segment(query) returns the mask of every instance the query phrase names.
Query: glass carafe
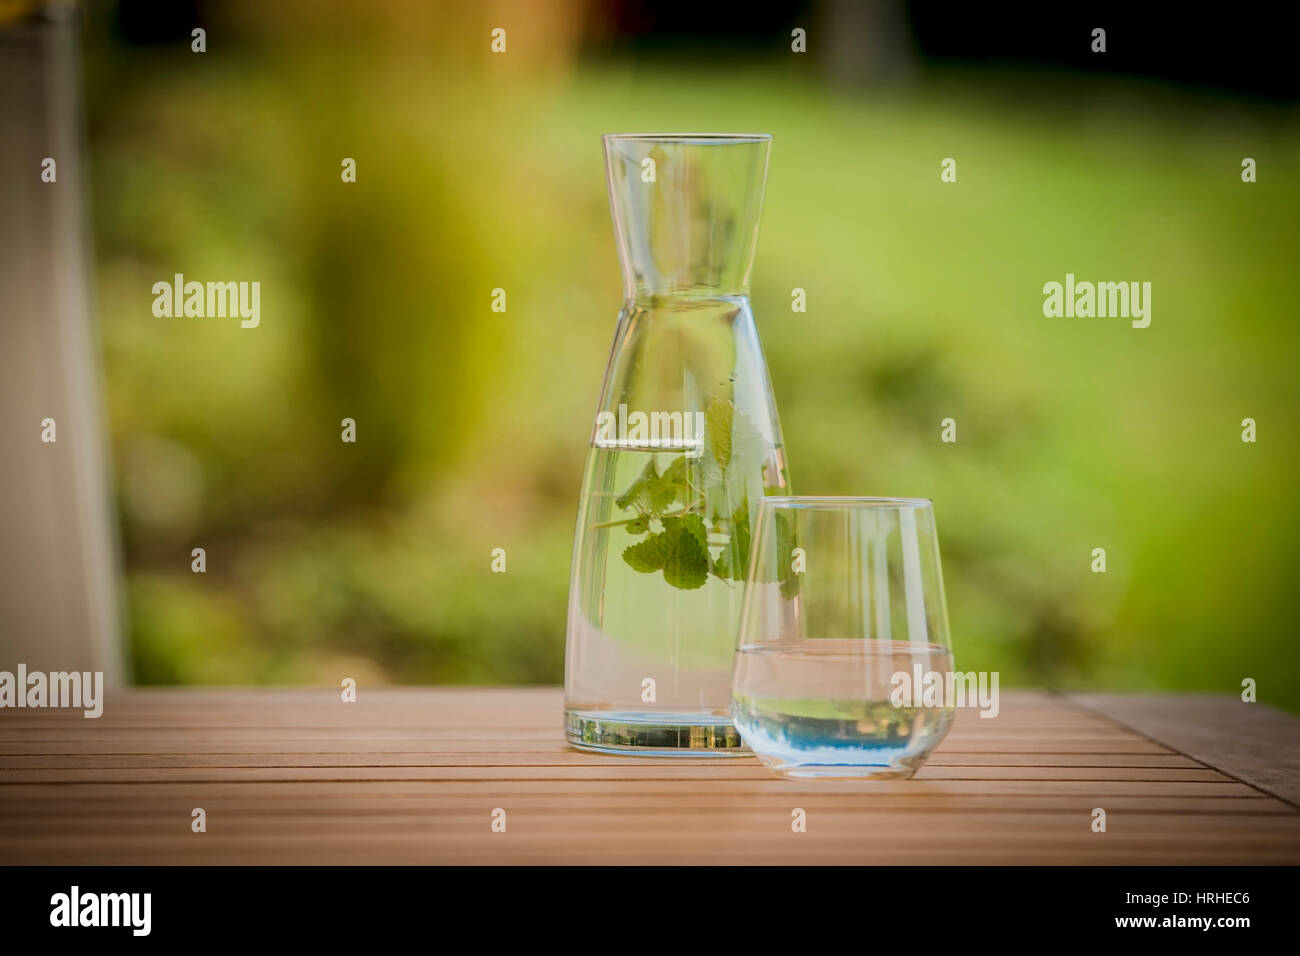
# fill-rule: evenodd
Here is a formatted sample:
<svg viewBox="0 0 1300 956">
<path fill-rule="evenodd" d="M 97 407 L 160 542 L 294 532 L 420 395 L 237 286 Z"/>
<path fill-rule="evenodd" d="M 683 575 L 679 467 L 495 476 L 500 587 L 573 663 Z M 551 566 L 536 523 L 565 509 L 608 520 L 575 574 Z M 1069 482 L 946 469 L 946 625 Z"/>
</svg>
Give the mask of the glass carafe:
<svg viewBox="0 0 1300 956">
<path fill-rule="evenodd" d="M 566 724 L 569 743 L 590 750 L 666 755 L 748 754 L 729 717 L 729 680 L 753 524 L 760 497 L 789 493 L 779 421 L 748 295 L 771 139 L 768 135 L 707 134 L 629 135 L 604 136 L 608 190 L 626 293 L 597 410 L 583 481 L 573 557 L 566 646 Z"/>
</svg>

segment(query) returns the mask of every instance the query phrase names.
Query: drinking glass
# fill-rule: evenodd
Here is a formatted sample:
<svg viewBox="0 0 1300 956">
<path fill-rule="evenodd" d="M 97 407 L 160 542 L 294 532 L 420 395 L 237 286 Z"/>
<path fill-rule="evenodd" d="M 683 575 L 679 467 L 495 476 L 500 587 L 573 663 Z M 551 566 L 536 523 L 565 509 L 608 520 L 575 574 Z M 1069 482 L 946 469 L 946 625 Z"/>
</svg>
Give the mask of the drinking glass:
<svg viewBox="0 0 1300 956">
<path fill-rule="evenodd" d="M 953 662 L 933 511 L 930 500 L 899 498 L 820 498 L 771 496 L 759 500 L 733 666 L 731 704 L 734 724 L 745 742 L 767 766 L 789 777 L 907 778 L 915 772 L 949 730 L 955 713 L 948 695 L 923 692 L 952 673 Z"/>
</svg>

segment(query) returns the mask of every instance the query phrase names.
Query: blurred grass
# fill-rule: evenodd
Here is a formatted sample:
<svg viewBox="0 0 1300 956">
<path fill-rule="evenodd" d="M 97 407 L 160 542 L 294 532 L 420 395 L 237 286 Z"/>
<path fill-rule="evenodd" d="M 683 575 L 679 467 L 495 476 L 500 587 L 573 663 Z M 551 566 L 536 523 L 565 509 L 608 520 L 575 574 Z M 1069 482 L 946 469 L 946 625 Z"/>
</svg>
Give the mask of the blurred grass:
<svg viewBox="0 0 1300 956">
<path fill-rule="evenodd" d="M 1001 671 L 1006 684 L 1237 690 L 1243 677 L 1259 680 L 1261 700 L 1300 710 L 1300 659 L 1286 625 L 1297 559 L 1295 376 L 1300 144 L 1294 117 L 1112 80 L 937 73 L 913 87 L 848 96 L 781 62 L 724 68 L 595 60 L 528 70 L 528 50 L 497 73 L 483 61 L 434 63 L 418 41 L 366 45 L 250 44 L 216 55 L 98 48 L 114 87 L 90 91 L 100 327 L 125 547 L 136 679 L 146 682 L 337 682 L 342 674 L 398 682 L 555 682 L 561 680 L 570 541 L 583 456 L 621 292 L 604 190 L 600 132 L 725 129 L 773 132 L 775 140 L 753 292 L 798 493 L 927 495 L 936 502 L 958 667 Z M 179 271 L 195 278 L 262 281 L 262 326 L 152 317 L 150 285 Z M 1140 331 L 1117 319 L 1044 319 L 1041 286 L 1069 272 L 1081 279 L 1151 281 L 1153 324 Z M 1242 185 L 1239 163 L 1247 154 L 1259 160 L 1259 183 Z M 339 183 L 341 157 L 358 159 L 358 183 Z M 191 547 L 207 548 L 208 574 L 189 572 Z M 939 160 L 957 159 L 958 183 L 940 184 Z M 338 441 L 342 417 L 357 419 L 357 445 Z M 958 444 L 938 441 L 942 418 L 958 420 Z M 1108 573 L 1090 573 L 1091 548 L 1107 548 Z M 489 573 L 493 547 L 507 549 L 508 574 Z M 1239 422 L 1258 420 L 1259 444 L 1242 444 Z M 792 288 L 807 289 L 808 313 L 790 313 Z M 508 290 L 508 313 L 489 311 L 494 287 Z"/>
</svg>

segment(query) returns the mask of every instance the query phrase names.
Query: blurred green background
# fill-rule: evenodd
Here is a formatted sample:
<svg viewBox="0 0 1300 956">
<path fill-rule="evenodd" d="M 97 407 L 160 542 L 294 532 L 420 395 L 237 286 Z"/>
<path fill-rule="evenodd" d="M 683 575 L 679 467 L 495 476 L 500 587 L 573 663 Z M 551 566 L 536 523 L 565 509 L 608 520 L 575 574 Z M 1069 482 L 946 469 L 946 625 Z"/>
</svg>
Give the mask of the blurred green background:
<svg viewBox="0 0 1300 956">
<path fill-rule="evenodd" d="M 489 683 L 560 682 L 570 550 L 583 459 L 621 295 L 598 136 L 605 131 L 758 130 L 775 136 L 752 294 L 799 494 L 925 495 L 935 500 L 958 667 L 1001 671 L 1004 685 L 1237 691 L 1252 676 L 1264 701 L 1300 710 L 1300 663 L 1290 619 L 1300 528 L 1295 501 L 1300 130 L 1294 107 L 1127 77 L 930 63 L 847 82 L 815 54 L 791 55 L 788 28 L 737 50 L 700 46 L 654 52 L 622 43 L 620 23 L 587 4 L 371 5 L 294 2 L 203 7 L 208 52 L 191 54 L 188 35 L 138 38 L 113 4 L 92 9 L 84 34 L 99 329 L 126 569 L 134 679 L 143 683 Z M 260 280 L 262 324 L 154 318 L 150 287 L 179 271 L 194 279 Z M 1042 285 L 1070 272 L 1080 279 L 1151 281 L 1153 322 L 1044 318 Z M 507 27 L 507 54 L 488 52 L 492 27 Z M 207 548 L 207 574 L 190 573 L 191 548 Z M 1259 182 L 1241 183 L 1242 157 L 1258 160 Z M 956 158 L 958 183 L 940 183 L 942 158 Z M 357 420 L 357 444 L 340 442 L 341 418 Z M 1258 443 L 1241 442 L 1242 418 L 1258 421 Z M 342 158 L 356 158 L 357 183 L 340 182 Z M 939 441 L 945 417 L 957 419 L 958 443 Z M 495 547 L 507 549 L 508 573 L 490 573 Z M 792 288 L 807 290 L 808 312 L 791 313 Z M 1107 549 L 1107 573 L 1090 571 L 1094 547 Z M 490 311 L 495 287 L 507 289 L 508 312 Z"/>
</svg>

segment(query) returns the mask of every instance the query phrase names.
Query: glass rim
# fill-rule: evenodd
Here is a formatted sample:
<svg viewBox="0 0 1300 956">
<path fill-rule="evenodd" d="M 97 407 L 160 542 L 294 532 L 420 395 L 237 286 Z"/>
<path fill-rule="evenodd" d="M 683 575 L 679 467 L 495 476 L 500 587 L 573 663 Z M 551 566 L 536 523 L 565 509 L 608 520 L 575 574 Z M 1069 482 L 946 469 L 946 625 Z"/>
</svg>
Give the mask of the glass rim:
<svg viewBox="0 0 1300 956">
<path fill-rule="evenodd" d="M 602 140 L 607 143 L 622 141 L 633 141 L 678 144 L 701 145 L 719 145 L 769 143 L 772 139 L 772 134 L 757 133 L 674 132 L 676 133 L 608 133 L 602 135 Z"/>
<path fill-rule="evenodd" d="M 759 499 L 759 507 L 807 508 L 812 509 L 855 508 L 878 508 L 899 510 L 932 508 L 933 502 L 930 498 L 908 497 L 840 496 L 765 496 Z"/>
</svg>

